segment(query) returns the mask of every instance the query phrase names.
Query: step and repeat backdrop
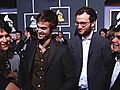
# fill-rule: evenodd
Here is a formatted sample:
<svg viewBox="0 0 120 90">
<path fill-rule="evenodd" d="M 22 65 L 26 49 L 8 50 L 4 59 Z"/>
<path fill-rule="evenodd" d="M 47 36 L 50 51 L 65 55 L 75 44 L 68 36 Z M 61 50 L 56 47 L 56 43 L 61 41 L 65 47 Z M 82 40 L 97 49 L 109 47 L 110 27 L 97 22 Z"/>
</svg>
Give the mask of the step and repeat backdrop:
<svg viewBox="0 0 120 90">
<path fill-rule="evenodd" d="M 95 9 L 97 14 L 98 14 L 98 19 L 96 23 L 97 23 L 96 27 L 95 27 L 97 32 L 98 31 L 102 28 L 103 28 L 104 22 L 104 0 L 96 0 L 98 1 L 94 0 L 26 0 L 20 1 L 22 0 L 17 0 L 17 24 L 18 24 L 17 26 L 18 30 L 22 31 L 24 33 L 25 28 L 28 27 L 36 28 L 36 17 L 40 11 L 45 9 L 49 9 L 53 11 L 58 15 L 59 19 L 59 23 L 57 27 L 57 28 L 53 34 L 56 34 L 58 30 L 59 31 L 63 31 L 63 34 L 69 39 L 74 35 L 75 31 L 74 20 L 75 22 L 75 16 L 74 16 L 76 11 L 80 8 L 84 6 L 88 6 L 93 8 Z"/>
</svg>

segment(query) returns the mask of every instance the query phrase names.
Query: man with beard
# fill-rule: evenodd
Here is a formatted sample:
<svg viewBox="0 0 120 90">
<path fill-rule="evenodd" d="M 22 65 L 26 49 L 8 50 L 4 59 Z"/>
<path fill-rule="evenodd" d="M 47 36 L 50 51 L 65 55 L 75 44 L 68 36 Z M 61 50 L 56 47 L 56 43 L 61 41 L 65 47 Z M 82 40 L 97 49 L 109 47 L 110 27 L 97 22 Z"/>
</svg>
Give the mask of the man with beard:
<svg viewBox="0 0 120 90">
<path fill-rule="evenodd" d="M 0 21 L 0 90 L 20 90 L 17 86 L 17 78 L 16 80 L 17 76 L 17 72 L 19 69 L 19 65 L 20 59 L 18 55 L 15 55 L 10 46 L 11 40 L 10 34 L 11 30 L 12 30 L 6 22 L 2 21 Z"/>
<path fill-rule="evenodd" d="M 109 67 L 109 65 L 112 59 L 112 54 L 109 42 L 108 41 L 108 40 L 100 36 L 95 31 L 94 33 L 94 28 L 96 23 L 97 15 L 94 9 L 89 7 L 82 7 L 76 12 L 75 17 L 75 22 L 76 30 L 77 30 L 74 37 L 70 40 L 70 45 L 69 43 L 71 53 L 73 57 L 75 62 L 76 62 L 76 77 L 78 85 L 78 90 L 103 90 L 105 80 Z"/>
<path fill-rule="evenodd" d="M 24 56 L 21 60 L 19 81 L 20 81 L 22 89 L 25 90 L 74 90 L 76 85 L 75 82 L 75 74 L 74 66 L 71 56 L 67 47 L 67 46 L 61 44 L 54 39 L 52 39 L 52 32 L 54 31 L 58 24 L 58 18 L 56 14 L 50 10 L 43 10 L 42 13 L 41 11 L 37 17 L 37 34 L 38 40 L 34 40 L 28 43 L 26 49 L 23 56 Z"/>
</svg>

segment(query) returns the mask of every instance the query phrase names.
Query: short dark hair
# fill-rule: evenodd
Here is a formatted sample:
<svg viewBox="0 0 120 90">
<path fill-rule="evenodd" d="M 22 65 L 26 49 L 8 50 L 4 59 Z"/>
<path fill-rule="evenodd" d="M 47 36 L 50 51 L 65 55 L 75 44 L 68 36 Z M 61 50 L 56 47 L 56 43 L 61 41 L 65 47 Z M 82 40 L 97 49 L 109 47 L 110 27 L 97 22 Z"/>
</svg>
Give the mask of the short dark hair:
<svg viewBox="0 0 120 90">
<path fill-rule="evenodd" d="M 50 29 L 53 30 L 57 27 L 58 23 L 58 18 L 56 14 L 51 10 L 44 10 L 42 11 L 41 11 L 37 17 L 37 23 L 41 21 L 44 22 L 49 22 L 50 24 Z"/>
<path fill-rule="evenodd" d="M 0 20 L 0 29 L 4 29 L 5 32 L 10 33 L 11 33 L 12 29 L 8 24 L 7 22 Z"/>
<path fill-rule="evenodd" d="M 106 35 L 108 30 L 109 29 L 103 28 L 101 30 L 100 28 L 99 34 L 103 31 Z"/>
<path fill-rule="evenodd" d="M 29 32 L 31 35 L 33 32 L 33 28 L 29 27 L 26 27 L 25 31 Z"/>
<path fill-rule="evenodd" d="M 115 26 L 114 32 L 120 32 L 120 26 L 119 24 L 116 28 Z"/>
<path fill-rule="evenodd" d="M 89 17 L 90 22 L 96 21 L 97 17 L 97 15 L 94 9 L 89 7 L 83 7 L 81 8 L 76 12 L 75 17 L 78 15 L 80 15 L 84 13 L 85 11 L 89 16 L 90 14 L 90 19 Z"/>
<path fill-rule="evenodd" d="M 20 34 L 22 38 L 22 31 L 18 31 L 18 30 L 14 33 L 20 33 Z"/>
</svg>

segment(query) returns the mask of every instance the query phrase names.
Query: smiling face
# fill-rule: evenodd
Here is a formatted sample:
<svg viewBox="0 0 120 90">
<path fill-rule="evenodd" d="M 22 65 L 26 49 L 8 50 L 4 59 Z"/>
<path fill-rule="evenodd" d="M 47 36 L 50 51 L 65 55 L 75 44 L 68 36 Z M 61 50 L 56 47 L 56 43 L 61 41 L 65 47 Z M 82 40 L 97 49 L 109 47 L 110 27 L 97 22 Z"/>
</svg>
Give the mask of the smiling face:
<svg viewBox="0 0 120 90">
<path fill-rule="evenodd" d="M 0 50 L 8 50 L 11 40 L 9 33 L 7 33 L 4 29 L 0 29 Z"/>
<path fill-rule="evenodd" d="M 113 44 L 112 49 L 115 53 L 116 52 L 120 53 L 120 32 L 114 32 L 114 38 L 112 40 L 112 46 Z"/>
<path fill-rule="evenodd" d="M 49 36 L 51 34 L 50 31 L 50 27 L 49 22 L 38 22 L 37 25 L 37 33 L 38 39 L 42 40 Z"/>
<path fill-rule="evenodd" d="M 89 15 L 85 12 L 83 14 L 79 15 L 76 16 L 76 19 L 75 24 L 78 31 L 80 35 L 86 37 L 87 35 L 88 37 L 91 32 L 95 24 L 95 21 L 91 23 L 90 22 L 89 17 L 91 16 Z"/>
</svg>

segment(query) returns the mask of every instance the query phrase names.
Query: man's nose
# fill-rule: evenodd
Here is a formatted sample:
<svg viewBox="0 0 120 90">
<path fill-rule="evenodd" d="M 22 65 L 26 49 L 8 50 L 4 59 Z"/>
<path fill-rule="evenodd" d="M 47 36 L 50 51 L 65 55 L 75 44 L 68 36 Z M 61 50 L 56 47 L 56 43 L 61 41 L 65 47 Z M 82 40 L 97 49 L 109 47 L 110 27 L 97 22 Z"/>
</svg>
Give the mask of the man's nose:
<svg viewBox="0 0 120 90">
<path fill-rule="evenodd" d="M 112 42 L 116 42 L 118 39 L 119 38 L 115 37 L 112 39 Z"/>
<path fill-rule="evenodd" d="M 79 29 L 83 28 L 82 27 L 81 23 L 80 25 L 79 23 L 77 27 L 79 28 L 77 29 Z"/>
</svg>

